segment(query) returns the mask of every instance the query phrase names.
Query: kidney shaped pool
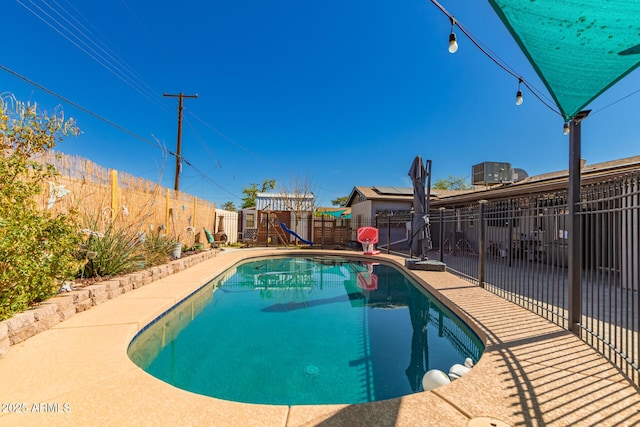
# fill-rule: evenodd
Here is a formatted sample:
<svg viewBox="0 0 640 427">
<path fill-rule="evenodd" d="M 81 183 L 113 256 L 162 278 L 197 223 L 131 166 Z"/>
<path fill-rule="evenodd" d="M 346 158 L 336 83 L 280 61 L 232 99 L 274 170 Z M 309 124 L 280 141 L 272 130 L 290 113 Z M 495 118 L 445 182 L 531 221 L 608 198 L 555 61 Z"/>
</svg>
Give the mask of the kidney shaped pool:
<svg viewBox="0 0 640 427">
<path fill-rule="evenodd" d="M 400 270 L 389 264 L 336 257 L 274 257 L 247 261 L 232 268 L 205 285 L 140 331 L 128 347 L 129 357 L 144 370 L 161 380 L 188 391 L 227 400 L 251 403 L 296 405 L 307 404 L 353 404 L 393 398 L 421 391 L 421 381 L 426 370 L 437 369 L 447 372 L 453 364 L 461 364 L 468 356 L 476 363 L 484 349 L 480 340 L 467 325 Z"/>
</svg>

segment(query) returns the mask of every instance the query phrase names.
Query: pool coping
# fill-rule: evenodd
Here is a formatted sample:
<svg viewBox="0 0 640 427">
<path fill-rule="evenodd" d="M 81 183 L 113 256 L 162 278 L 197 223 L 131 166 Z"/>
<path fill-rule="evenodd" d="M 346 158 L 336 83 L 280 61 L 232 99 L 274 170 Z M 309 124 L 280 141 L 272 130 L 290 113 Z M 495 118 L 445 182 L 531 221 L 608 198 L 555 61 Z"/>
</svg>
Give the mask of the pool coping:
<svg viewBox="0 0 640 427">
<path fill-rule="evenodd" d="M 126 353 L 129 342 L 146 324 L 229 267 L 246 259 L 269 255 L 302 254 L 340 255 L 372 259 L 357 252 L 318 250 L 243 249 L 223 252 L 216 257 L 108 301 L 17 344 L 0 361 L 0 425 L 164 425 L 168 424 L 191 425 L 283 426 L 380 425 L 408 426 L 423 425 L 464 426 L 479 418 L 499 420 L 509 425 L 632 425 L 640 423 L 640 394 L 609 362 L 572 334 L 530 312 L 449 273 L 409 270 L 404 269 L 404 258 L 382 254 L 375 257 L 394 264 L 413 277 L 474 329 L 487 346 L 482 358 L 468 374 L 444 387 L 395 399 L 356 405 L 303 405 L 299 406 L 257 405 L 225 401 L 184 391 L 153 378 L 130 361 Z"/>
</svg>

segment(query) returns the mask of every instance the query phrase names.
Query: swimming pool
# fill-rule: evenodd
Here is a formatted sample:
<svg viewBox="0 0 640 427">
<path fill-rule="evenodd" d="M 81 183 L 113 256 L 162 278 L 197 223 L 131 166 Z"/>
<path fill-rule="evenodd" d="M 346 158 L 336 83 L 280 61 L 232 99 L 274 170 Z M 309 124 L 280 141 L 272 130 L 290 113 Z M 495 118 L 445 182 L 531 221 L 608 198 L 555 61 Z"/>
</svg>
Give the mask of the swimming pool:
<svg viewBox="0 0 640 427">
<path fill-rule="evenodd" d="M 256 259 L 239 264 L 204 286 L 143 329 L 130 344 L 128 352 L 131 359 L 150 374 L 177 387 L 197 393 L 223 399 L 251 403 L 298 405 L 304 404 L 359 403 L 388 399 L 420 391 L 422 377 L 427 370 L 438 369 L 447 372 L 453 364 L 462 363 L 466 357 L 478 360 L 483 350 L 480 340 L 464 323 L 392 264 L 366 262 L 339 257 L 287 257 Z"/>
</svg>

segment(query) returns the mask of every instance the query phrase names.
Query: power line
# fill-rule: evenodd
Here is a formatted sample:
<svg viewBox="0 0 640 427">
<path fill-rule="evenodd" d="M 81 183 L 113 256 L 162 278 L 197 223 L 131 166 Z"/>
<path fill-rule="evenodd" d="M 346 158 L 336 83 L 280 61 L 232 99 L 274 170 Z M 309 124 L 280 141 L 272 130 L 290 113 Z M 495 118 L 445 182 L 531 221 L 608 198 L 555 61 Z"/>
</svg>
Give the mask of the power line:
<svg viewBox="0 0 640 427">
<path fill-rule="evenodd" d="M 68 104 L 129 135 L 159 149 L 162 153 L 177 157 L 176 153 L 172 152 L 157 142 L 145 138 L 104 117 L 53 91 L 4 66 L 0 64 L 0 69 L 55 97 Z M 185 158 L 181 156 L 181 160 L 195 171 L 204 179 L 216 186 L 233 197 L 240 199 L 240 197 L 230 192 L 201 171 Z"/>
<path fill-rule="evenodd" d="M 638 89 L 631 93 L 627 95 L 626 95 L 619 99 L 610 103 L 607 105 L 591 113 L 591 116 L 600 112 L 624 100 L 638 93 L 640 93 L 640 89 Z"/>
<path fill-rule="evenodd" d="M 30 3 L 31 7 L 20 0 L 16 0 L 20 5 L 104 68 L 144 97 L 163 109 L 169 111 L 168 107 L 157 100 L 154 94 L 158 92 L 154 90 L 132 71 L 126 63 L 118 57 L 116 53 L 103 42 L 73 14 L 78 16 L 91 26 L 102 39 L 109 40 L 84 16 L 68 0 L 64 1 L 74 12 L 68 10 L 55 0 L 51 0 L 53 6 L 44 1 L 38 5 L 32 0 L 23 0 Z M 176 181 L 175 186 L 177 186 L 178 174 L 181 169 L 181 160 L 189 166 L 193 168 L 192 164 L 182 157 L 180 152 L 175 153 L 162 146 L 142 137 L 127 129 L 97 114 L 5 67 L 1 67 L 9 72 L 44 91 L 118 129 L 160 149 L 176 158 Z M 142 27 L 141 21 L 133 12 L 128 4 L 123 0 L 123 4 Z M 209 181 L 228 192 L 228 191 L 207 177 Z M 198 171 L 199 175 L 203 176 L 202 172 Z M 50 13 L 42 7 L 48 8 Z M 51 15 L 56 14 L 59 19 Z M 148 32 L 143 26 L 144 31 Z"/>
<path fill-rule="evenodd" d="M 156 91 L 150 88 L 144 81 L 131 71 L 129 66 L 102 42 L 96 40 L 95 35 L 71 13 L 54 0 L 52 1 L 58 9 L 44 1 L 39 5 L 33 0 L 26 0 L 34 7 L 31 8 L 21 0 L 16 0 L 20 5 L 104 68 L 152 103 L 168 112 L 168 107 L 158 101 L 155 97 Z M 88 22 L 86 18 L 71 5 L 74 10 Z M 59 19 L 52 15 L 53 12 Z M 48 9 L 44 9 L 41 5 Z"/>
<path fill-rule="evenodd" d="M 156 142 L 152 141 L 137 134 L 92 111 L 49 89 L 8 68 L 0 64 L 0 69 L 1 69 L 30 84 L 41 90 L 86 113 L 108 124 L 113 127 L 163 151 L 167 151 L 170 155 L 176 155 Z"/>
<path fill-rule="evenodd" d="M 182 160 L 195 171 L 205 180 L 209 182 L 219 188 L 226 193 L 237 199 L 241 199 L 241 197 L 231 192 L 222 186 L 212 179 L 207 175 L 201 171 L 196 167 L 185 159 Z"/>
<path fill-rule="evenodd" d="M 252 156 L 263 163 L 268 164 L 268 162 L 264 159 L 259 156 L 243 146 L 214 127 L 196 115 L 191 111 L 187 108 L 187 113 L 188 113 L 208 128 L 221 137 Z"/>
<path fill-rule="evenodd" d="M 211 150 L 202 136 L 195 127 L 193 123 L 188 119 L 185 115 L 183 118 L 183 122 L 189 129 L 191 133 L 193 138 L 199 143 L 202 148 L 207 154 L 209 156 L 213 159 L 215 158 L 215 155 L 212 150 Z M 218 167 L 222 168 L 220 160 L 216 160 Z"/>
<path fill-rule="evenodd" d="M 16 0 L 20 5 L 104 68 L 144 97 L 163 109 L 169 112 L 168 105 L 158 102 L 154 95 L 158 91 L 154 90 L 132 71 L 128 65 L 109 47 L 100 39 L 109 40 L 67 0 L 64 0 L 68 8 L 53 0 L 37 2 L 33 0 Z M 192 163 L 182 157 L 179 151 L 175 153 L 158 144 L 131 131 L 33 81 L 6 67 L 0 66 L 5 71 L 46 92 L 121 131 L 176 157 L 177 169 L 176 174 L 180 172 L 181 160 L 189 166 L 195 169 Z M 225 189 L 210 178 L 198 170 L 198 174 L 231 195 L 237 197 Z M 130 12 L 142 27 L 141 22 L 126 2 L 122 0 L 125 7 Z M 80 20 L 86 21 L 87 26 Z M 89 29 L 87 25 L 91 26 L 93 30 Z"/>
</svg>

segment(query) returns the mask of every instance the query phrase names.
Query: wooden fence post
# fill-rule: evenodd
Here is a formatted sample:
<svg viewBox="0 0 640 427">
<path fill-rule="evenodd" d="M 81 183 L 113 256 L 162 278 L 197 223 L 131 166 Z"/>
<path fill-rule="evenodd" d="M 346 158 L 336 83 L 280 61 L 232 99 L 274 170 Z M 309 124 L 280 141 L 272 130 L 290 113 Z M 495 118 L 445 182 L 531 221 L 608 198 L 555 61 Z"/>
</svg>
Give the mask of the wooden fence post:
<svg viewBox="0 0 640 427">
<path fill-rule="evenodd" d="M 169 230 L 169 220 L 170 204 L 170 200 L 169 193 L 170 195 L 170 191 L 167 187 L 166 191 L 165 216 L 165 232 L 168 236 Z"/>
<path fill-rule="evenodd" d="M 112 221 L 115 220 L 116 215 L 117 211 L 117 205 L 118 183 L 117 170 L 110 169 L 111 187 L 111 217 Z"/>
<path fill-rule="evenodd" d="M 197 197 L 194 196 L 193 213 L 193 222 L 192 226 L 194 229 L 194 233 L 196 229 L 197 210 Z"/>
</svg>

